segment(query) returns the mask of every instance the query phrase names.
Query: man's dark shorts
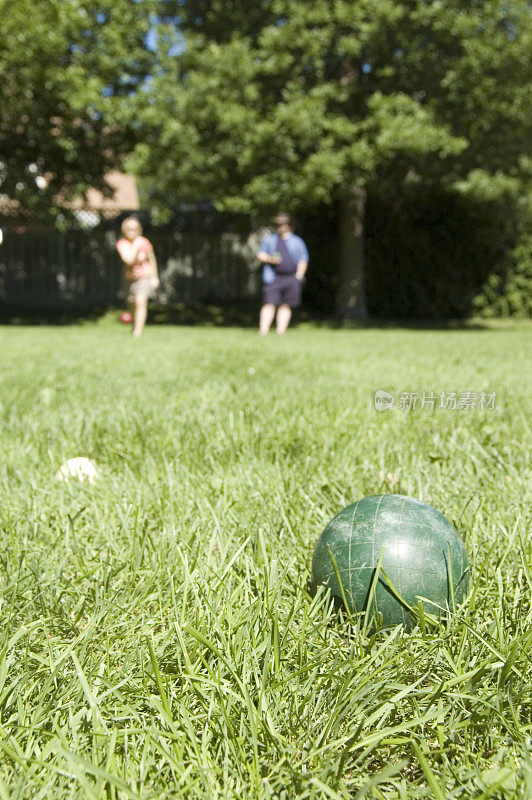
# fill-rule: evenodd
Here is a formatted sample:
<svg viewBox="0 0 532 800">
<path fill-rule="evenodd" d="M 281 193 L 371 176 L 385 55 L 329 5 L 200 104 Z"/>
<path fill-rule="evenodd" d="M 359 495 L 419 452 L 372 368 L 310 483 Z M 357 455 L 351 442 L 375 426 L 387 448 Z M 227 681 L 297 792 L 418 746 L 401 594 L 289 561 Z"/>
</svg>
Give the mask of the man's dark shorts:
<svg viewBox="0 0 532 800">
<path fill-rule="evenodd" d="M 293 275 L 276 275 L 272 283 L 263 285 L 262 296 L 263 304 L 271 304 L 278 306 L 285 304 L 293 308 L 301 306 L 302 292 L 302 286 L 300 281 Z"/>
</svg>

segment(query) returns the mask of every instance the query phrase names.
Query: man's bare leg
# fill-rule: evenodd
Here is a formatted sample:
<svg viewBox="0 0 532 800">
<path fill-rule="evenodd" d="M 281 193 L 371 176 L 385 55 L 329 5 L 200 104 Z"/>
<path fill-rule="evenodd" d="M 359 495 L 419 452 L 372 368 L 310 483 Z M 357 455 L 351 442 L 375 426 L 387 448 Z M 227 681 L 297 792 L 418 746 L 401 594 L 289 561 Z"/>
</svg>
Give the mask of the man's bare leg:
<svg viewBox="0 0 532 800">
<path fill-rule="evenodd" d="M 291 316 L 291 309 L 288 305 L 284 304 L 278 308 L 277 313 L 277 322 L 276 320 L 277 333 L 281 335 L 285 333 L 287 329 L 290 322 Z"/>
<path fill-rule="evenodd" d="M 259 327 L 259 331 L 262 336 L 266 335 L 269 331 L 275 316 L 275 305 L 268 303 L 262 306 L 260 313 Z"/>
</svg>

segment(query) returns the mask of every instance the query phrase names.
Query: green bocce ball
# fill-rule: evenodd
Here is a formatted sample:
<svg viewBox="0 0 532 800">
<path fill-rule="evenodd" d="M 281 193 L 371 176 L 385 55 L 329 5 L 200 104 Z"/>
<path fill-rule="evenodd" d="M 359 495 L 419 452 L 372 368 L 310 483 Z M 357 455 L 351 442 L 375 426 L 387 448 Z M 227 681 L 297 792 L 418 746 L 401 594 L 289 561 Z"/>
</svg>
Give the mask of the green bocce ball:
<svg viewBox="0 0 532 800">
<path fill-rule="evenodd" d="M 421 599 L 423 611 L 439 618 L 446 616 L 447 610 L 462 601 L 467 593 L 469 574 L 469 564 L 465 546 L 454 526 L 435 508 L 417 499 L 395 494 L 386 494 L 363 498 L 340 511 L 325 528 L 316 546 L 313 557 L 311 587 L 314 592 L 320 584 L 328 588 L 338 604 L 347 603 L 351 612 L 369 614 L 383 627 L 391 627 L 401 623 L 409 630 L 414 624 Z"/>
</svg>

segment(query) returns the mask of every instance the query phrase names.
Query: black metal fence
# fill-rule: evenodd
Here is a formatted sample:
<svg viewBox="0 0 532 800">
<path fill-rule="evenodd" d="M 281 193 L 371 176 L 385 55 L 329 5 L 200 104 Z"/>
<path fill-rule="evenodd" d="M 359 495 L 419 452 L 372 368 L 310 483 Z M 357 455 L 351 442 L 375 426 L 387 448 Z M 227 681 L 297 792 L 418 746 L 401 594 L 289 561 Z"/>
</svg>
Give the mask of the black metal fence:
<svg viewBox="0 0 532 800">
<path fill-rule="evenodd" d="M 116 242 L 120 235 L 120 220 L 106 221 L 91 229 L 71 228 L 63 232 L 47 229 L 29 229 L 4 223 L 0 220 L 4 240 L 0 247 L 0 303 L 7 309 L 63 310 L 70 308 L 103 308 L 117 304 L 123 299 L 122 268 L 116 249 Z M 259 269 L 254 257 L 254 242 L 247 217 L 207 211 L 195 210 L 178 214 L 167 226 L 144 225 L 144 233 L 152 241 L 158 262 L 161 281 L 157 299 L 163 303 L 237 302 L 254 299 L 258 296 L 260 285 Z"/>
</svg>

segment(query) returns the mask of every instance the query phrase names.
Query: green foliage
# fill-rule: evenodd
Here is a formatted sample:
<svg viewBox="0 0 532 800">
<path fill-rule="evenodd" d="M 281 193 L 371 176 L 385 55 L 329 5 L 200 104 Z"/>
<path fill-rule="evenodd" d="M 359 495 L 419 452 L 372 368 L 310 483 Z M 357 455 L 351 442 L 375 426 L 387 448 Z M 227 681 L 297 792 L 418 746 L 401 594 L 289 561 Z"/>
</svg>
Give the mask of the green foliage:
<svg viewBox="0 0 532 800">
<path fill-rule="evenodd" d="M 470 197 L 427 189 L 420 185 L 411 185 L 408 190 L 395 197 L 374 192 L 368 200 L 366 220 L 366 298 L 370 314 L 376 318 L 430 319 L 508 316 L 532 317 L 532 240 L 526 226 L 527 210 L 521 206 L 521 220 L 515 220 L 515 204 L 512 199 L 475 202 Z M 306 299 L 307 306 L 316 312 L 331 314 L 333 308 L 324 306 L 323 297 L 332 298 L 336 291 L 336 272 L 338 229 L 334 212 L 323 208 L 317 213 L 303 218 L 301 228 L 313 254 L 313 269 L 309 271 Z"/>
<path fill-rule="evenodd" d="M 258 213 L 282 205 L 298 210 L 342 198 L 352 181 L 398 193 L 409 182 L 423 182 L 492 199 L 520 186 L 522 151 L 531 131 L 530 98 L 532 30 L 529 4 L 524 0 L 464 4 L 458 0 L 389 0 L 377 3 L 367 0 L 320 0 L 310 5 L 302 0 L 265 0 L 257 5 L 193 1 L 181 3 L 180 20 L 187 37 L 187 48 L 178 58 L 162 58 L 160 72 L 154 77 L 151 94 L 140 97 L 138 115 L 144 126 L 145 141 L 136 151 L 135 166 L 150 187 L 152 201 L 164 206 L 178 199 L 214 198 L 222 208 Z"/>
<path fill-rule="evenodd" d="M 474 300 L 473 305 L 475 312 L 485 317 L 503 316 L 532 317 L 532 185 L 530 181 L 515 203 L 506 204 L 506 215 L 501 214 L 501 218 L 506 220 L 506 229 L 510 233 L 508 246 L 499 250 L 497 264 Z M 530 162 L 523 159 L 525 167 L 530 171 Z"/>
<path fill-rule="evenodd" d="M 278 17 L 278 4 L 273 0 L 263 0 L 259 3 L 254 0 L 193 0 L 185 2 L 178 2 L 176 7 L 175 0 L 163 0 L 164 5 L 178 11 L 178 22 L 184 29 L 195 32 L 207 39 L 217 42 L 226 42 L 231 40 L 236 32 L 254 38 L 261 32 L 264 25 L 275 22 Z"/>
<path fill-rule="evenodd" d="M 529 325 L 501 331 L 319 330 L 309 326 L 292 329 L 285 339 L 260 340 L 255 331 L 150 326 L 136 343 L 115 320 L 94 325 L 2 329 L 3 353 L 0 369 L 1 485 L 0 796 L 38 800 L 339 800 L 529 799 L 530 793 L 530 687 L 532 683 L 532 548 L 528 475 L 530 387 L 521 367 L 530 357 Z M 323 596 L 311 598 L 307 591 L 312 551 L 322 529 L 337 511 L 360 497 L 389 491 L 417 496 L 441 510 L 463 535 L 472 563 L 472 592 L 447 627 L 369 633 L 332 615 Z M 375 412 L 372 398 L 377 387 L 394 392 L 495 391 L 495 408 Z M 101 474 L 96 484 L 61 484 L 53 478 L 58 465 L 74 454 L 94 458 Z"/>
<path fill-rule="evenodd" d="M 150 25 L 150 14 L 156 6 L 155 0 L 112 0 L 49 0 L 37 3 L 32 0 L 0 0 L 0 176 L 0 192 L 48 218 L 58 211 L 53 206 L 55 197 L 60 193 L 64 199 L 79 195 L 92 185 L 106 191 L 103 175 L 107 172 L 122 165 L 124 157 L 132 148 L 134 140 L 127 100 L 131 93 L 137 90 L 151 67 L 152 57 L 146 48 L 144 40 Z"/>
<path fill-rule="evenodd" d="M 518 235 L 513 218 L 514 204 L 508 201 L 474 202 L 469 198 L 440 193 L 426 193 L 420 188 L 392 201 L 386 198 L 374 199 L 368 211 L 368 271 L 368 302 L 373 313 L 385 317 L 463 318 L 478 314 L 505 315 L 521 311 L 505 299 L 512 283 L 511 272 L 516 262 L 513 253 Z M 521 286 L 519 303 L 526 303 L 531 286 Z"/>
<path fill-rule="evenodd" d="M 152 94 L 139 97 L 138 114 L 145 137 L 132 162 L 142 179 L 150 205 L 163 212 L 178 201 L 210 198 L 220 207 L 262 218 L 279 206 L 301 213 L 329 205 L 341 214 L 336 308 L 340 314 L 364 314 L 362 249 L 363 203 L 350 204 L 356 186 L 359 198 L 407 193 L 412 186 L 469 197 L 474 205 L 519 196 L 528 172 L 523 157 L 532 133 L 532 16 L 528 0 L 464 3 L 460 0 L 326 0 L 263 0 L 255 5 L 182 0 L 179 19 L 188 45 L 178 58 L 161 57 L 160 68 L 151 85 Z"/>
<path fill-rule="evenodd" d="M 448 193 L 413 182 L 400 194 L 394 196 L 377 190 L 370 194 L 367 206 L 365 239 L 366 259 L 366 298 L 370 314 L 376 318 L 429 319 L 514 316 L 532 318 L 532 271 L 531 196 L 525 193 L 516 200 L 510 195 L 478 200 L 463 193 Z M 299 227 L 312 252 L 312 265 L 306 290 L 306 306 L 315 313 L 330 315 L 333 311 L 332 301 L 338 289 L 336 265 L 338 261 L 338 214 L 336 209 L 322 206 L 313 213 L 302 216 Z"/>
<path fill-rule="evenodd" d="M 522 238 L 514 249 L 507 256 L 508 268 L 502 275 L 499 271 L 489 276 L 480 293 L 474 299 L 473 309 L 480 315 L 484 317 L 506 316 L 527 317 L 532 318 L 532 234 Z"/>
</svg>

